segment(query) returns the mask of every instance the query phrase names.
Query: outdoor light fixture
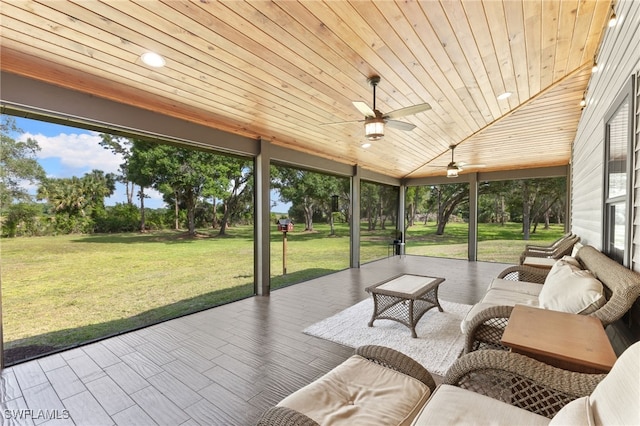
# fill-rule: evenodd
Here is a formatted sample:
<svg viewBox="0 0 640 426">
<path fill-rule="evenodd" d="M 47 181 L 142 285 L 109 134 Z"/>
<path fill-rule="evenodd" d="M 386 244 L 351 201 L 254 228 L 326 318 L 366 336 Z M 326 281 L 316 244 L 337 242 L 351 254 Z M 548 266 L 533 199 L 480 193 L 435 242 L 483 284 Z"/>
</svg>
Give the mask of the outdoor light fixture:
<svg viewBox="0 0 640 426">
<path fill-rule="evenodd" d="M 580 102 L 580 104 L 581 108 L 585 108 L 587 104 L 586 98 L 584 97 L 583 97 Z"/>
<path fill-rule="evenodd" d="M 617 23 L 617 17 L 614 10 L 613 3 L 611 6 L 612 14 L 609 20 L 608 25 L 610 27 L 614 27 Z"/>
<path fill-rule="evenodd" d="M 454 162 L 452 162 L 448 164 L 447 169 L 447 178 L 454 178 L 458 177 L 458 174 L 459 170 L 457 166 Z"/>
<path fill-rule="evenodd" d="M 141 59 L 145 64 L 150 66 L 152 67 L 159 68 L 165 66 L 166 62 L 164 58 L 158 54 L 153 52 L 147 52 L 141 55 Z"/>
<path fill-rule="evenodd" d="M 599 68 L 597 63 L 594 57 L 594 62 L 592 68 L 592 72 L 597 72 Z"/>
<path fill-rule="evenodd" d="M 365 120 L 365 136 L 368 140 L 372 141 L 376 141 L 382 139 L 384 135 L 384 127 L 385 123 L 383 119 L 379 117 L 372 117 L 374 118 L 369 118 Z"/>
</svg>

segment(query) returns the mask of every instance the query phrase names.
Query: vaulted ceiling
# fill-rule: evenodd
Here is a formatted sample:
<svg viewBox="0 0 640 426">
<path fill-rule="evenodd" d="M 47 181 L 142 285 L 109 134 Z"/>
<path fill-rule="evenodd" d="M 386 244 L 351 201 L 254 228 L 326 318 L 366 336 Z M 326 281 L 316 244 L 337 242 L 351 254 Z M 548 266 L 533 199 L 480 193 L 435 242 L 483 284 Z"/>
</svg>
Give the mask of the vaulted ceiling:
<svg viewBox="0 0 640 426">
<path fill-rule="evenodd" d="M 146 1 L 29 1 L 3 0 L 0 6 L 0 66 L 2 70 L 246 136 L 267 139 L 273 143 L 400 178 L 443 175 L 451 156 L 450 145 L 456 145 L 455 159 L 484 165 L 483 171 L 505 170 L 564 165 L 570 162 L 571 145 L 581 113 L 580 101 L 586 89 L 603 31 L 612 9 L 610 0 L 500 0 L 386 1 Z M 432 109 L 397 119 L 417 126 L 410 132 L 387 127 L 384 138 L 364 149 L 363 117 L 351 101 L 362 101 L 373 107 L 372 88 L 366 80 L 375 74 L 382 78 L 376 89 L 376 108 L 384 113 L 427 102 Z M 164 56 L 167 65 L 159 69 L 146 66 L 139 57 L 149 50 Z M 505 91 L 513 94 L 508 99 L 497 99 Z"/>
</svg>

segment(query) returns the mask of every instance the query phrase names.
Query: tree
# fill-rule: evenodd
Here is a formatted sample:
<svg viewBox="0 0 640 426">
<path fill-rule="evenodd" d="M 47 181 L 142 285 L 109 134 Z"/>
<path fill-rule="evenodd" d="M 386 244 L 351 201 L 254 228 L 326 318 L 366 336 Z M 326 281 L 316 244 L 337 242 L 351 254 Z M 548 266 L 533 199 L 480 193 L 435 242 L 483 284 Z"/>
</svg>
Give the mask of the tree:
<svg viewBox="0 0 640 426">
<path fill-rule="evenodd" d="M 127 179 L 131 181 L 133 191 L 133 184 L 136 184 L 140 187 L 137 195 L 140 202 L 140 232 L 146 232 L 146 213 L 144 201 L 147 197 L 145 193 L 145 189 L 150 187 L 154 184 L 155 173 L 153 168 L 154 156 L 152 149 L 154 147 L 147 142 L 138 139 L 129 140 L 131 144 L 128 155 L 124 157 L 127 165 L 121 165 L 121 170 L 126 170 Z"/>
<path fill-rule="evenodd" d="M 31 197 L 23 185 L 24 181 L 34 184 L 45 178 L 45 171 L 38 162 L 36 156 L 40 148 L 35 139 L 29 138 L 25 141 L 16 141 L 11 135 L 22 133 L 22 130 L 18 128 L 14 118 L 3 114 L 0 126 L 0 206 L 7 206 L 14 201 L 31 201 Z"/>
<path fill-rule="evenodd" d="M 436 185 L 431 187 L 431 199 L 437 202 L 437 226 L 436 235 L 443 235 L 446 226 L 451 216 L 459 205 L 463 202 L 468 201 L 468 186 L 465 184 L 447 184 L 445 185 Z"/>
<path fill-rule="evenodd" d="M 405 229 L 415 224 L 416 217 L 422 210 L 426 208 L 426 201 L 429 195 L 425 186 L 415 186 L 407 188 L 405 195 L 406 201 L 405 215 L 406 215 Z"/>
<path fill-rule="evenodd" d="M 93 232 L 93 219 L 104 214 L 104 198 L 113 194 L 115 190 L 115 175 L 98 170 L 93 170 L 80 178 L 75 176 L 68 178 L 45 178 L 38 189 L 37 196 L 38 200 L 47 200 L 56 216 L 56 220 L 59 231 L 68 232 Z"/>
<path fill-rule="evenodd" d="M 304 231 L 313 231 L 313 215 L 316 210 L 321 211 L 325 211 L 330 210 L 330 199 L 340 188 L 340 179 L 334 176 L 299 169 L 284 167 L 274 167 L 271 169 L 272 179 L 272 187 L 277 188 L 280 194 L 280 200 L 284 202 L 291 202 L 294 207 L 302 208 L 304 217 L 305 227 Z"/>
<path fill-rule="evenodd" d="M 252 199 L 253 185 L 253 170 L 250 160 L 238 158 L 218 156 L 215 169 L 217 178 L 205 189 L 205 195 L 216 197 L 222 200 L 223 215 L 219 223 L 219 236 L 225 235 L 227 226 L 232 218 L 253 205 Z"/>
<path fill-rule="evenodd" d="M 204 200 L 212 197 L 222 200 L 223 216 L 220 223 L 219 235 L 224 235 L 228 224 L 237 213 L 245 208 L 244 195 L 252 193 L 252 175 L 251 160 L 220 155 L 194 149 L 134 140 L 129 161 L 129 178 L 141 187 L 152 187 L 163 194 L 165 202 L 174 205 L 175 217 L 177 229 L 181 209 L 186 210 L 188 233 L 192 236 L 196 235 L 196 214 L 199 205 L 204 204 Z M 211 207 L 215 209 L 215 204 Z"/>
<path fill-rule="evenodd" d="M 125 186 L 127 203 L 131 205 L 133 204 L 134 188 L 134 182 L 130 180 L 129 165 L 133 140 L 128 138 L 116 136 L 109 134 L 100 134 L 102 140 L 98 143 L 105 148 L 111 150 L 114 154 L 122 156 L 124 162 L 119 166 L 120 170 L 120 175 L 115 178 Z"/>
</svg>

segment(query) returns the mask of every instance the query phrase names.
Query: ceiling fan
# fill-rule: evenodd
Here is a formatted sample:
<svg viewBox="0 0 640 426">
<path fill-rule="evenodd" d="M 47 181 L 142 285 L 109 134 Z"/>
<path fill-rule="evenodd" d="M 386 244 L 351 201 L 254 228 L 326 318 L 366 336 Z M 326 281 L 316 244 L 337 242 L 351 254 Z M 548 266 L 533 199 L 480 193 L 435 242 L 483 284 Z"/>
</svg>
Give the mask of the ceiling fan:
<svg viewBox="0 0 640 426">
<path fill-rule="evenodd" d="M 452 144 L 449 148 L 451 149 L 451 162 L 447 166 L 446 171 L 447 169 L 447 178 L 453 178 L 458 177 L 458 173 L 462 171 L 464 167 L 477 167 L 475 168 L 487 167 L 483 164 L 469 164 L 462 161 L 457 163 L 454 158 L 454 151 L 457 146 Z"/>
<path fill-rule="evenodd" d="M 371 141 L 376 141 L 384 138 L 384 125 L 401 130 L 408 131 L 413 130 L 416 126 L 411 123 L 394 120 L 397 118 L 414 114 L 431 109 L 431 106 L 427 103 L 419 104 L 399 109 L 383 115 L 376 107 L 376 87 L 380 81 L 380 76 L 373 76 L 367 79 L 369 83 L 373 88 L 373 108 L 361 101 L 352 101 L 353 105 L 365 116 L 364 120 L 355 120 L 358 122 L 364 122 L 365 128 L 365 137 Z M 347 121 L 349 122 L 329 123 L 330 124 L 340 124 L 354 121 Z"/>
</svg>

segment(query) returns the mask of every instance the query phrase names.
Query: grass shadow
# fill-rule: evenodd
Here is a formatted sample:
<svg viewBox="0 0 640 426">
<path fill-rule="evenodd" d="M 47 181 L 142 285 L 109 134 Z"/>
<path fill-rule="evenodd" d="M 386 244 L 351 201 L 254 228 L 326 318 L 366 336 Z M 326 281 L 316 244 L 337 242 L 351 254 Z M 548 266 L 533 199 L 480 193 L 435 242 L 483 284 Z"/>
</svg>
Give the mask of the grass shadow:
<svg viewBox="0 0 640 426">
<path fill-rule="evenodd" d="M 211 292 L 139 313 L 133 316 L 116 320 L 69 329 L 60 330 L 5 343 L 4 362 L 7 366 L 76 347 L 180 317 L 246 298 L 254 295 L 254 286 L 252 282 L 243 285 Z"/>
<path fill-rule="evenodd" d="M 341 269 L 317 268 L 309 268 L 284 275 L 274 276 L 271 277 L 271 290 L 276 289 L 300 283 L 312 279 L 340 271 Z"/>
</svg>

